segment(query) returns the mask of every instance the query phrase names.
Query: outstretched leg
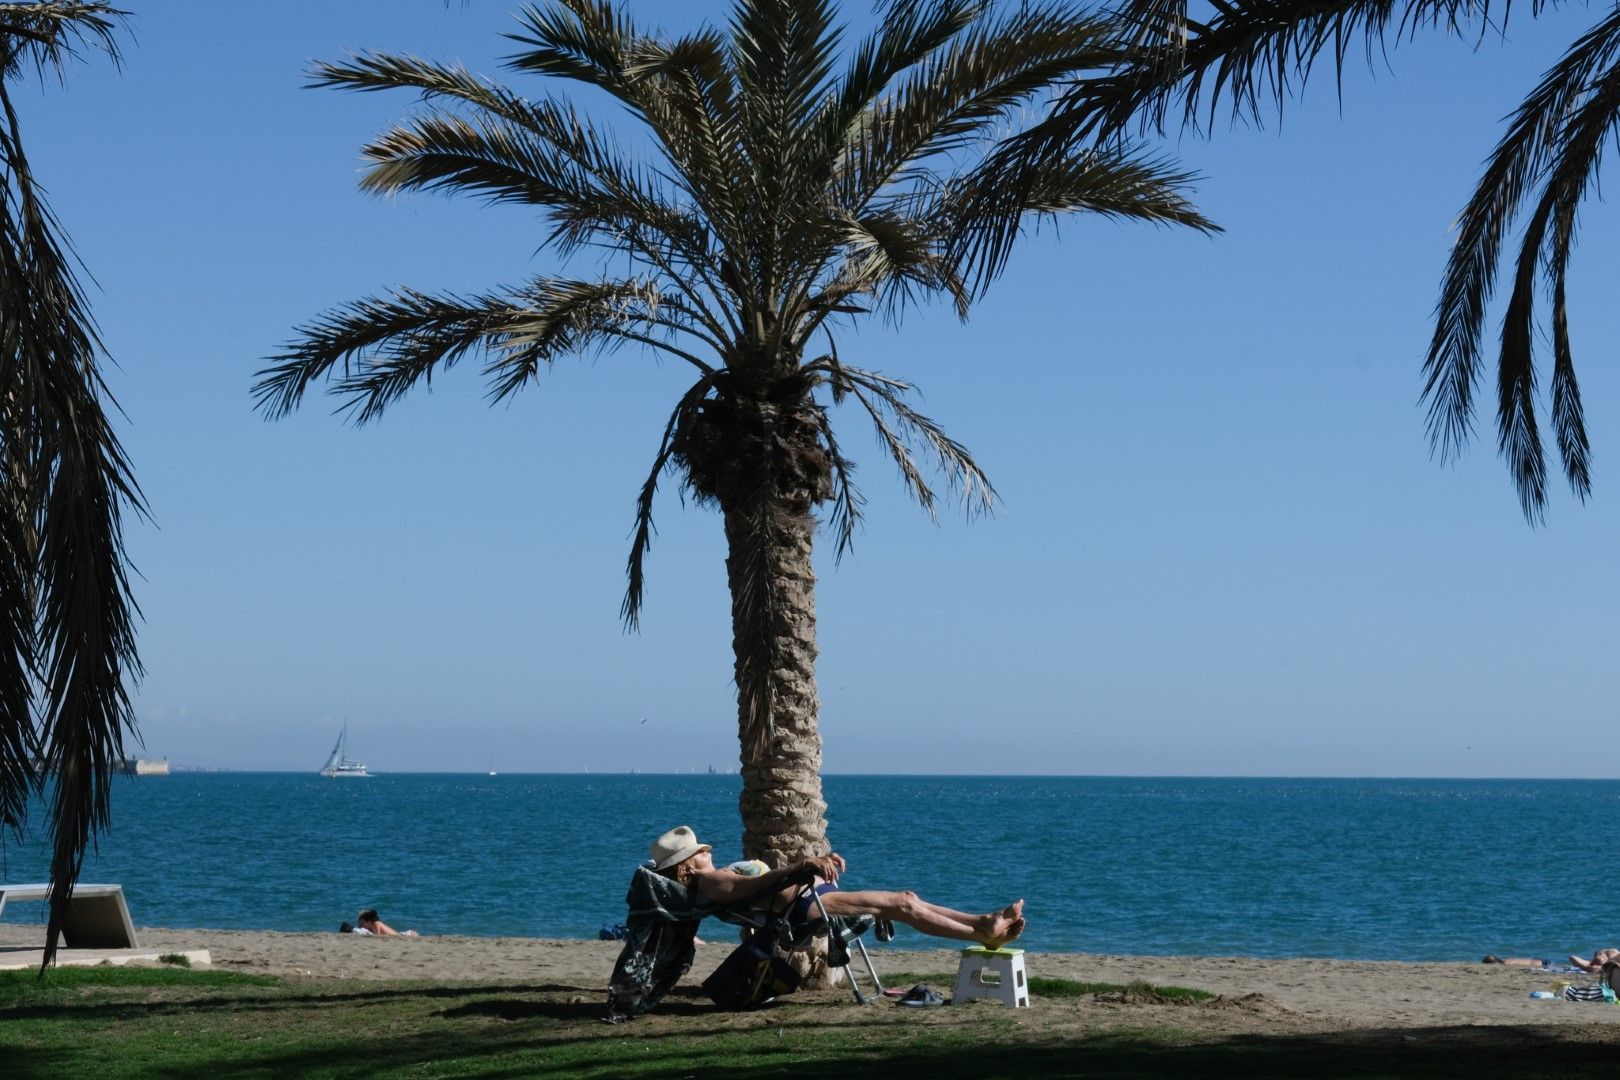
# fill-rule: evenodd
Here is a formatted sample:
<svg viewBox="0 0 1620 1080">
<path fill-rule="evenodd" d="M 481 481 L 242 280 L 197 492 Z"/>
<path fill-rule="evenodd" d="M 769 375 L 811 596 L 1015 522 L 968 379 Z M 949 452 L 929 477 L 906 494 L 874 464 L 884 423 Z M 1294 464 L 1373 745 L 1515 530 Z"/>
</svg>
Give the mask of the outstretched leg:
<svg viewBox="0 0 1620 1080">
<path fill-rule="evenodd" d="M 914 892 L 845 891 L 826 893 L 821 899 L 829 915 L 842 916 L 872 915 L 901 923 L 928 935 L 955 940 L 975 941 L 991 948 L 999 947 L 1019 936 L 1026 925 L 1022 915 L 1023 901 L 1019 900 L 996 912 L 981 914 L 959 912 L 924 901 Z"/>
</svg>

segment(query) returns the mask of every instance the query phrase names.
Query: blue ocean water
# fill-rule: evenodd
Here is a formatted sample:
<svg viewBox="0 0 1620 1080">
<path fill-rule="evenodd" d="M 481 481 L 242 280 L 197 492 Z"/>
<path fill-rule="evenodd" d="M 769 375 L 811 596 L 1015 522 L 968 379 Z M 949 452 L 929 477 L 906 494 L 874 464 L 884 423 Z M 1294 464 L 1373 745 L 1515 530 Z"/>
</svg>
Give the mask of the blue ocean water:
<svg viewBox="0 0 1620 1080">
<path fill-rule="evenodd" d="M 1484 953 L 1557 956 L 1617 943 L 1609 859 L 1620 847 L 1620 781 L 832 776 L 825 778 L 830 837 L 849 862 L 846 888 L 909 888 L 947 906 L 976 911 L 1026 897 L 1029 948 L 1107 953 L 1296 956 L 1413 960 L 1476 960 Z M 87 859 L 82 880 L 121 882 L 139 926 L 332 931 L 362 906 L 376 906 L 391 924 L 428 933 L 585 937 L 623 916 L 623 891 L 650 838 L 678 823 L 691 824 L 724 861 L 738 857 L 737 777 L 720 775 L 384 775 L 352 782 L 295 774 L 183 773 L 166 777 L 120 778 L 113 798 L 114 828 Z M 0 875 L 13 882 L 45 879 L 42 814 L 23 846 L 8 843 Z M 43 905 L 14 905 L 4 921 L 36 921 Z M 927 940 L 902 929 L 897 946 L 921 947 Z"/>
</svg>

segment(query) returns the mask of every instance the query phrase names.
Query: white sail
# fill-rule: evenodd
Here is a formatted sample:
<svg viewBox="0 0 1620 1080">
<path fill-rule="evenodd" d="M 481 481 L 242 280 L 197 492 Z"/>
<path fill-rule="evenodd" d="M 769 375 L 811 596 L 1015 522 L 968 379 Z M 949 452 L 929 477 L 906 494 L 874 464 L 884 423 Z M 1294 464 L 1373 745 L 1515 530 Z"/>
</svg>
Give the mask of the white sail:
<svg viewBox="0 0 1620 1080">
<path fill-rule="evenodd" d="M 331 775 L 336 766 L 341 759 L 341 755 L 346 741 L 346 720 L 338 739 L 325 763 L 319 771 L 321 775 Z"/>
<path fill-rule="evenodd" d="M 335 778 L 368 778 L 371 774 L 366 770 L 366 766 L 361 762 L 348 758 L 346 754 L 346 740 L 347 724 L 346 717 L 338 740 L 326 763 L 319 772 L 321 776 Z"/>
</svg>

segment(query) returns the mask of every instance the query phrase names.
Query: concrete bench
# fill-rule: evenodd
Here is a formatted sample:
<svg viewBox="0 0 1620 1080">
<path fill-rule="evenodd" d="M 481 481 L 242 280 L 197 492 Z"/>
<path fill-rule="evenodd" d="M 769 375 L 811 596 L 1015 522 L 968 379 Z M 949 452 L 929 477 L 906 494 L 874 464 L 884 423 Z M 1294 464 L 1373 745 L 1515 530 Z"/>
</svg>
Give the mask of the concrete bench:
<svg viewBox="0 0 1620 1080">
<path fill-rule="evenodd" d="M 121 885 L 79 883 L 71 891 L 62 927 L 62 944 L 68 948 L 138 948 L 137 938 Z M 49 884 L 32 884 L 14 885 L 0 884 L 0 915 L 9 901 L 43 901 L 49 898 Z"/>
</svg>

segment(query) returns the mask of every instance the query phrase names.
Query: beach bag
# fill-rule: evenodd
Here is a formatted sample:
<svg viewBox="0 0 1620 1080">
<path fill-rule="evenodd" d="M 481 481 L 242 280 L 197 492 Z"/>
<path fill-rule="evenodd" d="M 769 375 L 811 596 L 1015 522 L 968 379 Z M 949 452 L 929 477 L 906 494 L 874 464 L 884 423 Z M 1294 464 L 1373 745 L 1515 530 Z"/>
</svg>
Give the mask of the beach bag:
<svg viewBox="0 0 1620 1080">
<path fill-rule="evenodd" d="M 791 993 L 798 989 L 801 979 L 796 970 L 774 948 L 775 935 L 768 928 L 754 934 L 731 953 L 702 984 L 702 990 L 722 1009 L 735 1011 L 756 1007 L 776 997 Z"/>
</svg>

